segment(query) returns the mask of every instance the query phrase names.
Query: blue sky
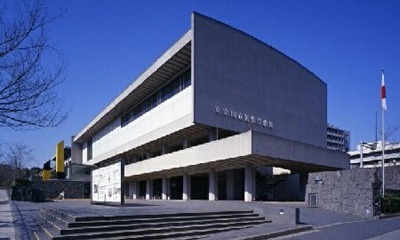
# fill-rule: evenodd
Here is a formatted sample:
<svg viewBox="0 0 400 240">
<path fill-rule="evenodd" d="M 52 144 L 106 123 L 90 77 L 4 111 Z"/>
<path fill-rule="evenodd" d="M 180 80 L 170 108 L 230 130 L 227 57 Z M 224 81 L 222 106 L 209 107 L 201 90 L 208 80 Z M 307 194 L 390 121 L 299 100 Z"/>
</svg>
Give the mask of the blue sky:
<svg viewBox="0 0 400 240">
<path fill-rule="evenodd" d="M 54 155 L 56 142 L 64 139 L 69 146 L 71 137 L 78 133 L 137 77 L 190 28 L 190 13 L 196 11 L 216 19 L 241 30 L 276 48 L 297 61 L 321 78 L 328 85 L 328 122 L 334 125 L 351 131 L 351 149 L 360 141 L 373 141 L 375 137 L 375 113 L 378 112 L 378 126 L 380 126 L 380 83 L 381 69 L 385 69 L 388 108 L 385 125 L 391 128 L 400 127 L 400 1 L 393 0 L 373 1 L 317 0 L 233 1 L 179 0 L 175 1 L 87 0 L 47 0 L 50 12 L 61 12 L 66 9 L 66 14 L 50 26 L 50 41 L 63 51 L 66 62 L 66 80 L 60 87 L 60 95 L 64 98 L 66 106 L 72 109 L 68 119 L 60 126 L 56 128 L 19 132 L 2 128 L 0 135 L 0 141 L 12 141 L 26 143 L 32 147 L 35 159 L 31 161 L 31 166 L 40 166 Z M 400 129 L 389 136 L 390 141 L 400 141 Z"/>
</svg>

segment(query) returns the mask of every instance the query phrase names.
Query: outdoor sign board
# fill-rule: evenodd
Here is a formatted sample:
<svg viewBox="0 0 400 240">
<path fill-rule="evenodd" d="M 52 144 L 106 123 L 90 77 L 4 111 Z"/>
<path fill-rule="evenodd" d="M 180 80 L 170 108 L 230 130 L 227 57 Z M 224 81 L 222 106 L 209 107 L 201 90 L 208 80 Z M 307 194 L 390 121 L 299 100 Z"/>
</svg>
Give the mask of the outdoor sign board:
<svg viewBox="0 0 400 240">
<path fill-rule="evenodd" d="M 92 203 L 119 203 L 122 205 L 124 204 L 123 183 L 124 169 L 124 165 L 122 161 L 100 168 L 93 170 L 91 174 L 91 197 Z"/>
</svg>

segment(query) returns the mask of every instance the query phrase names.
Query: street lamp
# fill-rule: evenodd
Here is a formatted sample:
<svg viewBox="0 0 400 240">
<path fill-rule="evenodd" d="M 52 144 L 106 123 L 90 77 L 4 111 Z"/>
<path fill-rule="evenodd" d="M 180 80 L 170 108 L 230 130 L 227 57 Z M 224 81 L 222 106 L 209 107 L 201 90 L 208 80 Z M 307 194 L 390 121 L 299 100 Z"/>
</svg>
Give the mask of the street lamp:
<svg viewBox="0 0 400 240">
<path fill-rule="evenodd" d="M 363 168 L 363 149 L 364 147 L 368 148 L 372 150 L 376 150 L 377 146 L 377 144 L 375 143 L 368 143 L 361 141 L 360 144 L 360 168 Z"/>
</svg>

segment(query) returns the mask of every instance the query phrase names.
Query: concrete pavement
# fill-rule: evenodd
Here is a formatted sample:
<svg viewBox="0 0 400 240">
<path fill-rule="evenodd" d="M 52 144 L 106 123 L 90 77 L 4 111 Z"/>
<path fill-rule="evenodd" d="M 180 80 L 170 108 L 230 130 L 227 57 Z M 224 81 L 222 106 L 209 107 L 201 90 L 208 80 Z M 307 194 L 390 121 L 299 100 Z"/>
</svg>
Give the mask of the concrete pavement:
<svg viewBox="0 0 400 240">
<path fill-rule="evenodd" d="M 284 237 L 281 239 L 326 239 L 318 237 L 326 232 L 334 238 L 331 239 L 337 239 L 338 233 L 345 232 L 353 232 L 360 238 L 347 238 L 350 239 L 366 239 L 377 236 L 379 234 L 363 234 L 365 227 L 373 231 L 375 225 L 383 225 L 378 229 L 383 229 L 379 233 L 384 240 L 395 239 L 399 235 L 396 219 L 380 220 L 368 220 L 347 214 L 343 214 L 319 208 L 309 208 L 303 203 L 269 203 L 257 202 L 247 203 L 240 201 L 216 201 L 214 202 L 197 200 L 183 201 L 162 201 L 154 200 L 150 201 L 140 200 L 128 200 L 125 207 L 117 206 L 91 205 L 89 200 L 62 200 L 39 203 L 17 201 L 12 201 L 8 209 L 8 213 L 14 213 L 14 222 L 17 239 L 30 240 L 31 232 L 37 228 L 36 220 L 40 207 L 47 207 L 60 210 L 75 216 L 108 215 L 123 215 L 164 214 L 182 212 L 198 212 L 211 211 L 244 210 L 252 209 L 261 212 L 264 208 L 267 216 L 283 210 L 285 215 L 289 213 L 290 209 L 300 208 L 300 225 L 288 224 L 273 222 L 242 230 L 217 234 L 208 239 L 260 239 L 260 236 L 271 237 L 275 237 L 308 230 L 303 228 L 312 225 L 315 230 L 307 233 L 303 233 L 301 237 L 289 236 Z M 4 212 L 0 212 L 0 219 L 3 221 Z M 2 229 L 0 226 L 0 240 L 5 237 L 1 234 Z M 378 237 L 370 240 L 382 239 Z M 9 239 L 14 239 L 12 235 Z"/>
<path fill-rule="evenodd" d="M 0 239 L 15 239 L 15 234 L 14 221 L 9 199 L 6 190 L 0 190 Z"/>
<path fill-rule="evenodd" d="M 399 239 L 400 235 L 400 230 L 394 230 L 396 231 L 389 232 L 379 236 L 373 238 L 367 239 L 370 240 L 395 240 Z"/>
</svg>

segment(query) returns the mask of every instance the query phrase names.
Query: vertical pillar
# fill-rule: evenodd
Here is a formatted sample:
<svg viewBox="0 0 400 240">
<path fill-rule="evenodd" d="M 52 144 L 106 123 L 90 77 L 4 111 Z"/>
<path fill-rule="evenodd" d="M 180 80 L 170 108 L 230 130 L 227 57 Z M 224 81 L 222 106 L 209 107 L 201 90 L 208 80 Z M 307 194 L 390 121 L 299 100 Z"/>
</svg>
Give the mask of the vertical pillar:
<svg viewBox="0 0 400 240">
<path fill-rule="evenodd" d="M 252 181 L 254 180 L 253 175 L 254 169 L 249 165 L 245 167 L 244 186 L 244 201 L 247 202 L 251 202 L 253 199 L 254 194 L 253 189 L 254 182 Z"/>
<path fill-rule="evenodd" d="M 189 148 L 190 146 L 189 140 L 186 138 L 185 138 L 182 143 L 183 145 L 183 149 Z"/>
<path fill-rule="evenodd" d="M 164 144 L 162 145 L 161 154 L 163 155 L 168 153 L 168 147 Z"/>
<path fill-rule="evenodd" d="M 233 170 L 228 170 L 226 173 L 226 182 L 227 200 L 233 200 L 234 198 L 234 183 Z"/>
<path fill-rule="evenodd" d="M 182 200 L 188 200 L 188 175 L 185 173 L 183 176 L 183 185 L 182 183 L 183 187 L 182 196 Z"/>
<path fill-rule="evenodd" d="M 57 144 L 56 149 L 56 175 L 57 179 L 63 179 L 65 178 L 64 165 L 64 141 L 61 141 Z"/>
<path fill-rule="evenodd" d="M 216 129 L 213 128 L 212 131 L 209 132 L 209 142 L 217 140 L 217 134 Z"/>
<path fill-rule="evenodd" d="M 256 199 L 256 193 L 257 195 L 256 188 L 256 168 L 253 167 L 252 170 L 252 182 L 253 188 L 252 192 L 253 192 L 252 196 L 252 200 L 255 201 Z"/>
<path fill-rule="evenodd" d="M 211 169 L 209 173 L 209 193 L 208 195 L 209 201 L 215 201 L 216 199 L 216 176 L 215 169 Z"/>
<path fill-rule="evenodd" d="M 134 185 L 132 185 L 136 182 L 130 181 L 128 183 L 128 198 L 132 197 L 133 198 Z"/>
<path fill-rule="evenodd" d="M 130 181 L 129 184 L 129 196 L 132 196 L 132 199 L 137 199 L 137 182 L 135 181 Z"/>
<path fill-rule="evenodd" d="M 191 197 L 191 177 L 189 174 L 187 177 L 187 186 L 188 190 L 187 191 L 188 198 L 190 201 Z"/>
<path fill-rule="evenodd" d="M 152 193 L 151 189 L 152 191 L 151 187 L 152 181 L 148 179 L 147 181 L 146 179 L 146 193 L 145 198 L 146 200 L 150 200 L 151 198 Z"/>
<path fill-rule="evenodd" d="M 215 189 L 215 200 L 216 200 L 220 199 L 218 198 L 219 194 L 219 179 L 218 175 L 219 175 L 217 171 L 215 174 L 215 179 L 214 177 L 215 181 L 215 185 L 214 183 Z"/>
<path fill-rule="evenodd" d="M 167 200 L 170 200 L 171 196 L 171 191 L 170 178 L 168 178 L 166 179 L 166 183 L 167 193 L 166 191 L 167 195 Z"/>
<path fill-rule="evenodd" d="M 168 178 L 164 177 L 162 179 L 162 200 L 167 200 L 167 179 Z"/>
</svg>

